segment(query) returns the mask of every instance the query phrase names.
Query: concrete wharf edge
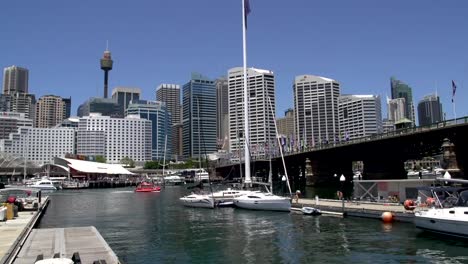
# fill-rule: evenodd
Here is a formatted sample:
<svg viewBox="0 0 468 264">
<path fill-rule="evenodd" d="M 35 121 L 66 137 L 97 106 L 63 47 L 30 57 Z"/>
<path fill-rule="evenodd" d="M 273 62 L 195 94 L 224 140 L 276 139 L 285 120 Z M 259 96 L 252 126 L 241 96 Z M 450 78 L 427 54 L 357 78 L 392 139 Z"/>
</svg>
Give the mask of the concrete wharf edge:
<svg viewBox="0 0 468 264">
<path fill-rule="evenodd" d="M 347 216 L 377 219 L 381 219 L 382 213 L 387 212 L 392 212 L 395 221 L 412 223 L 414 219 L 414 212 L 406 210 L 403 205 L 392 203 L 357 202 L 353 201 L 344 201 L 344 213 L 343 211 L 342 200 L 320 199 L 316 205 L 316 199 L 299 199 L 297 203 L 293 202 L 292 207 L 296 208 L 300 208 L 305 206 L 317 208 L 323 211 L 327 211 L 339 213 L 343 213 Z"/>
<path fill-rule="evenodd" d="M 7 251 L 0 261 L 1 264 L 8 264 L 12 263 L 15 257 L 16 257 L 24 243 L 40 218 L 44 212 L 50 201 L 48 196 L 43 197 L 43 201 L 39 207 L 37 211 L 33 212 L 34 215 L 26 225 Z M 9 221 L 15 221 L 14 220 L 6 220 Z"/>
</svg>

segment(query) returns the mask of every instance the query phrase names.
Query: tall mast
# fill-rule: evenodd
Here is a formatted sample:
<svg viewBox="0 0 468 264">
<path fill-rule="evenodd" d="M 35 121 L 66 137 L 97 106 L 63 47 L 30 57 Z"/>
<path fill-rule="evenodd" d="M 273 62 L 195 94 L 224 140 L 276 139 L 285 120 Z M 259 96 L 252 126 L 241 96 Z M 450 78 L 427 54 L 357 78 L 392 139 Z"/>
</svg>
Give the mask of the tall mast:
<svg viewBox="0 0 468 264">
<path fill-rule="evenodd" d="M 247 62 L 246 39 L 246 11 L 245 0 L 241 0 L 242 2 L 242 22 L 243 28 L 242 26 L 243 32 L 243 60 L 244 82 L 244 146 L 245 144 L 244 151 L 245 173 L 245 179 L 244 183 L 248 186 L 250 186 L 252 182 L 251 179 L 250 169 L 249 142 L 250 138 L 249 131 L 249 113 L 248 109 L 249 103 L 247 83 Z"/>
</svg>

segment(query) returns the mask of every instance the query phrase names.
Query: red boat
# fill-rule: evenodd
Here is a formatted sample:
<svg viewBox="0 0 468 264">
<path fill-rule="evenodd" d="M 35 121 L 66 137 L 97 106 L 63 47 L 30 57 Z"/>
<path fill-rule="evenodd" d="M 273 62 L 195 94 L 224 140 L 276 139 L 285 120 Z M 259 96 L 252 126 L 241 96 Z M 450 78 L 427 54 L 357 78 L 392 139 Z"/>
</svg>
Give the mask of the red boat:
<svg viewBox="0 0 468 264">
<path fill-rule="evenodd" d="M 161 187 L 159 186 L 155 186 L 154 183 L 150 182 L 141 182 L 137 187 L 135 190 L 135 192 L 159 192 L 161 191 Z"/>
</svg>

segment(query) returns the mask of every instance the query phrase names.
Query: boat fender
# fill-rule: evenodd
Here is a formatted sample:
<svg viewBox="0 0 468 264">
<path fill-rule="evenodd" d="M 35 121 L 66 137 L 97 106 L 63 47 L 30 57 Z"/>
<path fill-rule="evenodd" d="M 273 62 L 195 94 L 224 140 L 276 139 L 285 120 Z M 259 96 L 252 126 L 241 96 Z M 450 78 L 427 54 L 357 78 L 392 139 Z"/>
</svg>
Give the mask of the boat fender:
<svg viewBox="0 0 468 264">
<path fill-rule="evenodd" d="M 414 210 L 416 207 L 415 202 L 413 200 L 409 199 L 405 200 L 404 204 L 404 208 L 407 210 Z"/>
<path fill-rule="evenodd" d="M 435 204 L 435 199 L 432 197 L 428 197 L 426 200 L 426 204 L 429 206 L 431 206 Z"/>
</svg>

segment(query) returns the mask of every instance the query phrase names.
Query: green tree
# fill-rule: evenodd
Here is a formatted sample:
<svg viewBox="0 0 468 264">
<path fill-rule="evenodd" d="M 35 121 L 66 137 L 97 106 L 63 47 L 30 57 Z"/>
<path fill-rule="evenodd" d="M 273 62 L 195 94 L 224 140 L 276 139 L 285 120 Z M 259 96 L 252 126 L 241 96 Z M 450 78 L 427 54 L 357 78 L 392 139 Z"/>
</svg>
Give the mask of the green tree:
<svg viewBox="0 0 468 264">
<path fill-rule="evenodd" d="M 102 163 L 106 163 L 106 158 L 103 156 L 99 155 L 95 157 L 96 162 Z"/>
<path fill-rule="evenodd" d="M 144 165 L 144 169 L 160 169 L 161 167 L 161 166 L 158 161 L 146 161 Z"/>
<path fill-rule="evenodd" d="M 135 166 L 135 162 L 131 159 L 128 157 L 124 157 L 120 162 L 120 163 L 125 165 L 127 167 L 134 168 Z"/>
</svg>

